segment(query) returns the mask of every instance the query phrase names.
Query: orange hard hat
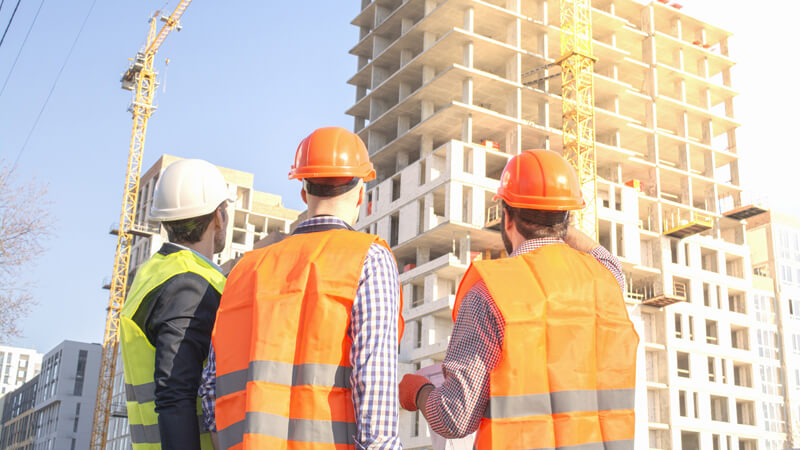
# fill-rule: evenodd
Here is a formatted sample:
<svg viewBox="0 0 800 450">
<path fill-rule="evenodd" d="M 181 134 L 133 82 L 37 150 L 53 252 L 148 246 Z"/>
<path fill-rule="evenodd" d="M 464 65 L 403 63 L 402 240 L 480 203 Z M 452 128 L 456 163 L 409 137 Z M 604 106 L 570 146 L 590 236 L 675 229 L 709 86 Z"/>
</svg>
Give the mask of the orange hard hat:
<svg viewBox="0 0 800 450">
<path fill-rule="evenodd" d="M 554 151 L 544 150 L 527 150 L 511 158 L 504 169 L 501 178 L 501 184 L 493 200 L 503 199 L 508 205 L 518 208 L 554 211 L 561 211 L 581 209 L 585 204 L 575 171 L 571 165 L 560 155 Z"/>
<path fill-rule="evenodd" d="M 289 179 L 357 177 L 362 178 L 365 182 L 375 179 L 375 171 L 369 159 L 367 148 L 359 136 L 341 127 L 326 127 L 317 129 L 302 141 L 297 149 L 294 163 L 289 174 Z"/>
</svg>

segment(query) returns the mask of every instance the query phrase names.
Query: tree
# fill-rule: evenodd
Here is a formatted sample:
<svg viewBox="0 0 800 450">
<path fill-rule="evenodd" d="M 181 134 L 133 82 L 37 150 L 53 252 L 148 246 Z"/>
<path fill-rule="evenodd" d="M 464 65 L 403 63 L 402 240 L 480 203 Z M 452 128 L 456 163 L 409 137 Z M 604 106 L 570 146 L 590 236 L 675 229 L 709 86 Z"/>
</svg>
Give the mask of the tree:
<svg viewBox="0 0 800 450">
<path fill-rule="evenodd" d="M 22 273 L 44 250 L 42 243 L 50 234 L 49 202 L 45 199 L 46 187 L 32 180 L 20 181 L 15 175 L 15 168 L 0 158 L 0 342 L 7 342 L 9 338 L 21 336 L 20 320 L 28 314 L 35 302 L 31 293 L 31 283 L 20 280 Z"/>
</svg>

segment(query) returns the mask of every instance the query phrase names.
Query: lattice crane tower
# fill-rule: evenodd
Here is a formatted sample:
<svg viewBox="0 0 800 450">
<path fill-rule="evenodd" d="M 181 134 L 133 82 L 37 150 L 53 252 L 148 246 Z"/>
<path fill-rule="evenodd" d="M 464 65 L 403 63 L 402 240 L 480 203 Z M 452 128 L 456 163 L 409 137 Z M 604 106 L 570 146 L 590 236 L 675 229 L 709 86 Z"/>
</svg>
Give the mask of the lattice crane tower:
<svg viewBox="0 0 800 450">
<path fill-rule="evenodd" d="M 577 212 L 577 226 L 595 239 L 597 235 L 597 197 L 593 79 L 595 59 L 592 52 L 591 0 L 560 0 L 561 36 L 560 43 L 561 51 L 562 107 L 563 155 L 575 167 L 587 206 L 582 210 Z"/>
<path fill-rule="evenodd" d="M 103 344 L 97 399 L 95 407 L 91 439 L 91 449 L 96 450 L 105 450 L 116 368 L 117 356 L 119 346 L 119 315 L 126 296 L 130 256 L 133 243 L 133 236 L 131 232 L 134 226 L 142 159 L 148 120 L 154 110 L 153 101 L 157 85 L 154 64 L 155 54 L 169 33 L 175 29 L 180 29 L 179 20 L 192 0 L 182 0 L 170 16 L 160 18 L 164 23 L 160 31 L 156 33 L 159 11 L 150 20 L 150 26 L 145 49 L 137 54 L 135 59 L 122 78 L 122 88 L 134 91 L 134 99 L 130 108 L 133 118 L 133 127 L 131 136 L 125 181 L 123 202 L 112 276 L 110 286 L 110 293 Z"/>
</svg>

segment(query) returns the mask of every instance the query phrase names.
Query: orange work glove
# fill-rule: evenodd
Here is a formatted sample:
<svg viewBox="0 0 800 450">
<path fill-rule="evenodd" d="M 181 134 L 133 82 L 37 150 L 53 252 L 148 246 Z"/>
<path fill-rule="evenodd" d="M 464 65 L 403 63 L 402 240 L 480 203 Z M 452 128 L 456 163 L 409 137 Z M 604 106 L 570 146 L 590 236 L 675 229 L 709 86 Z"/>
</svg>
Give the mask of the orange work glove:
<svg viewBox="0 0 800 450">
<path fill-rule="evenodd" d="M 400 404 L 405 410 L 412 411 L 416 411 L 418 408 L 417 403 L 417 396 L 422 387 L 429 385 L 434 386 L 426 377 L 415 374 L 406 374 L 399 384 L 399 396 Z"/>
</svg>

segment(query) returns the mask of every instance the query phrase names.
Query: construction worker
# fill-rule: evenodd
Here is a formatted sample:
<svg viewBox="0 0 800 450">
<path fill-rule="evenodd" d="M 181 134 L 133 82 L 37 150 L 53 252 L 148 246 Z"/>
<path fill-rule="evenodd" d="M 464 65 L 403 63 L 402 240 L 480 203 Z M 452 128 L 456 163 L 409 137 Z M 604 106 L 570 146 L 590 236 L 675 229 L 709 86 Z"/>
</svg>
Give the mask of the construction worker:
<svg viewBox="0 0 800 450">
<path fill-rule="evenodd" d="M 402 334 L 402 300 L 395 259 L 385 242 L 378 237 L 352 230 L 364 197 L 364 183 L 376 177 L 364 143 L 357 135 L 337 126 L 315 130 L 299 144 L 289 178 L 303 180 L 302 199 L 308 206 L 308 219 L 299 224 L 291 235 L 278 243 L 246 253 L 232 271 L 222 298 L 214 331 L 212 349 L 203 377 L 201 392 L 207 428 L 216 430 L 220 448 L 253 449 L 398 449 L 397 360 L 398 339 Z"/>
<path fill-rule="evenodd" d="M 420 410 L 433 431 L 448 439 L 465 437 L 477 430 L 476 449 L 633 449 L 635 360 L 638 338 L 627 315 L 623 298 L 624 282 L 619 261 L 587 235 L 569 226 L 569 212 L 585 206 L 574 170 L 558 153 L 544 150 L 529 150 L 511 158 L 504 170 L 495 200 L 502 199 L 502 238 L 509 258 L 474 262 L 463 277 L 453 307 L 454 329 L 443 364 L 444 383 L 435 389 L 422 375 L 407 374 L 399 385 L 401 406 L 406 410 Z"/>
<path fill-rule="evenodd" d="M 180 160 L 166 168 L 156 187 L 149 219 L 162 222 L 169 239 L 152 258 L 139 268 L 121 312 L 120 335 L 126 387 L 128 416 L 132 445 L 135 450 L 170 449 L 212 449 L 209 433 L 200 433 L 198 416 L 200 412 L 197 392 L 225 279 L 219 267 L 211 261 L 213 255 L 224 250 L 228 220 L 227 204 L 235 199 L 229 195 L 225 180 L 217 168 L 205 160 Z"/>
</svg>

